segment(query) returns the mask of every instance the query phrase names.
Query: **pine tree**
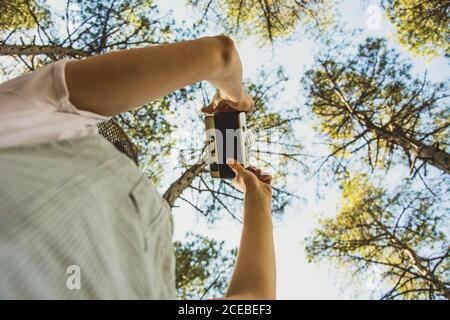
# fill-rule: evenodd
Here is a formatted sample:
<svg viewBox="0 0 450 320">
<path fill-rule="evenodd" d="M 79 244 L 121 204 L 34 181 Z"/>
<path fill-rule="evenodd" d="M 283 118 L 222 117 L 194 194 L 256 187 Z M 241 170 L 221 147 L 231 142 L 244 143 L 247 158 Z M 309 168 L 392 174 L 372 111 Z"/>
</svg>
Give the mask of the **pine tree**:
<svg viewBox="0 0 450 320">
<path fill-rule="evenodd" d="M 253 36 L 257 37 L 261 45 L 274 42 L 277 38 L 287 37 L 294 33 L 299 23 L 309 29 L 326 30 L 332 22 L 332 10 L 330 1 L 324 0 L 301 1 L 291 0 L 189 0 L 190 4 L 202 12 L 202 20 L 213 20 L 222 25 L 226 33 L 236 35 Z"/>
<path fill-rule="evenodd" d="M 381 295 L 381 299 L 436 299 L 443 298 L 450 299 L 450 284 L 449 280 L 450 264 L 450 249 L 449 240 L 445 232 L 445 224 L 446 214 L 435 197 L 432 197 L 428 191 L 415 191 L 408 182 L 392 193 L 369 182 L 368 177 L 361 174 L 354 174 L 352 178 L 343 182 L 340 209 L 335 218 L 321 220 L 319 226 L 306 241 L 307 256 L 309 261 L 330 260 L 353 275 L 367 277 L 376 269 L 380 275 L 379 288 L 384 291 Z"/>
<path fill-rule="evenodd" d="M 306 72 L 303 81 L 308 98 L 308 106 L 317 117 L 318 121 L 317 127 L 331 148 L 331 153 L 326 159 L 335 158 L 336 169 L 344 170 L 349 161 L 364 152 L 364 158 L 371 168 L 380 167 L 388 168 L 398 150 L 402 157 L 407 160 L 413 174 L 418 172 L 428 164 L 442 170 L 445 174 L 450 174 L 450 156 L 448 152 L 450 117 L 448 106 L 448 89 L 446 83 L 431 83 L 425 78 L 415 78 L 411 73 L 412 66 L 403 60 L 398 53 L 386 46 L 385 39 L 369 39 L 359 46 L 356 54 L 344 55 L 345 49 L 338 50 L 318 57 L 315 66 Z"/>
<path fill-rule="evenodd" d="M 450 47 L 449 43 L 450 33 L 449 29 L 450 19 L 450 2 L 441 0 L 430 0 L 426 1 L 418 0 L 385 0 L 385 8 L 388 17 L 396 29 L 396 38 L 398 42 L 413 53 L 419 55 L 430 57 L 441 55 L 450 56 Z"/>
</svg>

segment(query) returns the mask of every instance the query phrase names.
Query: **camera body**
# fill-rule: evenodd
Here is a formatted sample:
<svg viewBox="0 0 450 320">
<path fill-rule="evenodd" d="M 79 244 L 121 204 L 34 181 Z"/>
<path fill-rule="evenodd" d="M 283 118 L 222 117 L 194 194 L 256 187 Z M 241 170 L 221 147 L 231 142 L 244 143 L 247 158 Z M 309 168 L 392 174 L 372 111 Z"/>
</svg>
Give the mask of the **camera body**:
<svg viewBox="0 0 450 320">
<path fill-rule="evenodd" d="M 207 164 L 209 165 L 211 176 L 215 178 L 232 179 L 235 175 L 234 171 L 225 163 L 227 159 L 232 158 L 236 160 L 246 168 L 249 163 L 249 153 L 252 140 L 252 134 L 247 128 L 245 112 L 219 112 L 205 115 L 206 138 L 207 148 Z"/>
</svg>

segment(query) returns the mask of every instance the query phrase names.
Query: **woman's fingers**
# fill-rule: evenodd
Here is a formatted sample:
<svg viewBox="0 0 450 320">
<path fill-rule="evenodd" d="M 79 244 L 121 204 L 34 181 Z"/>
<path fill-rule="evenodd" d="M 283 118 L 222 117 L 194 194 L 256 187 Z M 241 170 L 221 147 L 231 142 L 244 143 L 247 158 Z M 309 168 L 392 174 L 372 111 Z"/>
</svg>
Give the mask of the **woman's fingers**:
<svg viewBox="0 0 450 320">
<path fill-rule="evenodd" d="M 264 172 L 260 169 L 255 167 L 256 166 L 250 166 L 245 169 L 248 171 L 249 171 L 255 175 L 260 181 L 270 185 L 272 180 L 272 176 L 271 175 Z"/>
<path fill-rule="evenodd" d="M 205 106 L 200 110 L 205 113 L 226 112 L 234 112 L 238 111 L 249 112 L 253 107 L 254 103 L 253 98 L 249 94 L 244 92 L 241 102 L 234 102 L 230 100 L 222 98 L 219 91 L 217 91 L 212 101 L 208 106 Z"/>
<path fill-rule="evenodd" d="M 238 163 L 235 159 L 227 159 L 226 163 L 230 166 L 230 167 L 238 176 L 238 174 L 242 174 L 246 171 L 245 170 L 242 165 Z"/>
<path fill-rule="evenodd" d="M 211 105 L 207 105 L 209 106 L 205 106 L 201 108 L 201 112 L 206 113 L 211 113 L 213 112 L 213 108 L 215 108 Z"/>
<path fill-rule="evenodd" d="M 272 176 L 267 174 L 268 175 L 261 175 L 259 178 L 261 181 L 269 185 L 271 185 L 272 180 Z"/>
<path fill-rule="evenodd" d="M 233 159 L 227 159 L 226 163 L 227 163 L 230 168 L 235 172 L 235 177 L 232 181 L 233 184 L 239 189 L 244 192 L 245 192 L 245 180 L 248 179 L 248 175 L 251 174 L 240 164 L 235 160 Z"/>
<path fill-rule="evenodd" d="M 256 172 L 257 168 L 254 166 L 250 166 L 246 168 L 248 171 L 252 171 L 251 172 L 256 174 Z"/>
<path fill-rule="evenodd" d="M 235 173 L 236 175 L 235 179 L 233 179 L 233 183 L 238 187 L 243 190 L 245 189 L 244 183 L 245 184 L 251 181 L 256 177 L 260 182 L 267 184 L 270 186 L 272 181 L 272 176 L 264 172 L 260 169 L 253 166 L 248 166 L 250 167 L 245 168 L 234 159 L 227 159 L 227 163 L 230 167 Z"/>
<path fill-rule="evenodd" d="M 214 112 L 235 112 L 238 110 L 231 104 L 232 102 L 227 100 L 223 100 L 221 101 L 220 101 L 216 108 Z"/>
<path fill-rule="evenodd" d="M 240 105 L 239 107 L 241 111 L 243 111 L 247 112 L 251 111 L 254 105 L 254 101 L 251 95 L 245 92 L 244 91 L 242 102 L 241 100 Z"/>
<path fill-rule="evenodd" d="M 264 173 L 261 169 L 257 168 L 254 166 L 250 166 L 246 168 L 247 170 L 252 172 L 253 173 L 259 178 L 262 176 L 266 176 L 269 174 Z"/>
<path fill-rule="evenodd" d="M 205 113 L 209 113 L 228 112 L 233 112 L 240 111 L 237 107 L 232 104 L 234 103 L 228 100 L 222 100 L 216 105 L 212 103 L 210 105 L 206 106 L 201 109 L 201 112 Z"/>
</svg>

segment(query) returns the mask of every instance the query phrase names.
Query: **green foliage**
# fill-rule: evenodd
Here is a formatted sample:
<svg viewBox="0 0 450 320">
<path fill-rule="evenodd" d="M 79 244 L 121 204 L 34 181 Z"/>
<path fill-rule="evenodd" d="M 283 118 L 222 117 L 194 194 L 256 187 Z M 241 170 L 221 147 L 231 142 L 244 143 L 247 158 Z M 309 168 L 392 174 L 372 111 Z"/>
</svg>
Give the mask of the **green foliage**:
<svg viewBox="0 0 450 320">
<path fill-rule="evenodd" d="M 28 11 L 24 12 L 24 8 L 6 11 L 21 12 L 20 16 L 28 21 L 26 24 L 30 30 L 12 30 L 6 39 L 0 42 L 9 46 L 26 44 L 30 48 L 34 46 L 51 47 L 41 53 L 24 55 L 23 62 L 32 71 L 36 61 L 47 63 L 66 57 L 78 58 L 107 52 L 113 50 L 137 47 L 177 40 L 181 37 L 194 36 L 196 32 L 196 28 L 191 28 L 188 33 L 175 26 L 175 22 L 168 16 L 162 16 L 153 1 L 123 0 L 110 1 L 102 0 L 95 1 L 87 0 L 73 0 L 67 2 L 65 6 L 52 6 L 44 10 L 44 5 L 30 5 L 37 2 L 21 1 L 16 3 L 31 3 L 25 6 Z M 1 21 L 8 23 L 7 17 L 2 16 Z M 45 12 L 45 19 L 37 19 L 36 17 L 42 16 Z M 32 20 L 27 18 L 27 13 L 32 16 Z"/>
<path fill-rule="evenodd" d="M 335 49 L 340 54 L 327 53 L 317 59 L 316 66 L 306 72 L 303 83 L 308 96 L 308 106 L 317 117 L 319 122 L 317 127 L 327 140 L 331 150 L 331 157 L 337 158 L 338 166 L 343 167 L 350 156 L 366 151 L 365 159 L 371 168 L 379 167 L 387 168 L 393 160 L 394 150 L 403 150 L 402 156 L 408 159 L 412 171 L 415 167 L 417 159 L 439 166 L 420 153 L 427 147 L 438 155 L 448 152 L 449 138 L 450 114 L 447 106 L 448 90 L 446 83 L 430 83 L 425 77 L 422 79 L 414 78 L 411 71 L 412 66 L 403 60 L 394 50 L 387 48 L 385 40 L 368 38 L 364 43 L 358 46 L 357 54 L 345 56 L 345 48 Z"/>
<path fill-rule="evenodd" d="M 106 51 L 147 45 L 157 43 L 166 42 L 173 39 L 175 33 L 179 32 L 174 26 L 174 21 L 165 17 L 161 17 L 157 7 L 152 0 L 139 1 L 135 0 L 105 1 L 75 0 L 77 5 L 73 7 L 70 13 L 70 19 L 82 26 L 81 30 L 77 31 L 73 38 L 79 36 L 80 46 L 84 50 L 88 49 L 89 52 L 98 54 Z"/>
<path fill-rule="evenodd" d="M 38 1 L 14 0 L 2 0 L 0 3 L 0 31 L 9 31 L 15 29 L 28 29 L 35 28 L 37 24 L 48 18 L 49 11 Z"/>
<path fill-rule="evenodd" d="M 450 297 L 448 285 L 450 270 L 449 240 L 444 232 L 446 219 L 445 213 L 429 192 L 413 191 L 408 181 L 395 191 L 391 193 L 370 183 L 366 175 L 356 174 L 351 178 L 343 183 L 340 210 L 335 218 L 321 220 L 320 225 L 308 239 L 306 244 L 307 258 L 310 262 L 326 259 L 333 261 L 340 267 L 352 273 L 367 277 L 376 267 L 380 274 L 380 287 L 383 291 L 382 298 L 387 299 L 401 298 L 410 299 L 422 299 Z"/>
<path fill-rule="evenodd" d="M 430 0 L 426 1 L 420 0 L 387 0 L 386 9 L 387 16 L 396 28 L 396 38 L 399 43 L 415 54 L 430 57 L 437 56 L 443 54 L 450 57 L 450 30 L 449 32 L 450 17 L 449 13 L 450 5 L 449 1 L 437 0 Z"/>
<path fill-rule="evenodd" d="M 252 0 L 189 0 L 189 3 L 203 11 L 203 16 L 215 17 L 223 26 L 228 34 L 237 34 L 242 33 L 246 36 L 256 36 L 262 45 L 273 42 L 277 38 L 285 37 L 293 33 L 299 24 L 306 26 L 313 26 L 319 29 L 325 29 L 330 25 L 332 18 L 330 4 L 327 0 L 298 1 L 294 0 L 272 0 L 268 1 Z"/>
<path fill-rule="evenodd" d="M 224 242 L 219 242 L 199 235 L 189 234 L 186 238 L 186 242 L 177 241 L 174 243 L 176 259 L 176 286 L 179 299 L 200 299 L 218 297 L 224 296 L 228 281 L 233 267 L 237 252 L 237 249 L 230 250 L 224 249 Z"/>
</svg>

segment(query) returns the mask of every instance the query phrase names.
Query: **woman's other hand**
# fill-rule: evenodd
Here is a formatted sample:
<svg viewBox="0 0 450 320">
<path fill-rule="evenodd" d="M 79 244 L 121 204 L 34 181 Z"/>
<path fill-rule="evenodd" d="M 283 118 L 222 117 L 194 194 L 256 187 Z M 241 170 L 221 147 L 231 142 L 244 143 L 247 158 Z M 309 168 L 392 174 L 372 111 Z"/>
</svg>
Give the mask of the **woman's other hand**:
<svg viewBox="0 0 450 320">
<path fill-rule="evenodd" d="M 272 177 L 271 175 L 264 173 L 259 169 L 252 166 L 248 168 L 245 168 L 234 159 L 228 159 L 227 163 L 230 167 L 236 174 L 235 178 L 233 179 L 233 183 L 236 187 L 247 195 L 246 193 L 261 192 L 271 200 L 272 190 L 271 185 Z"/>
<path fill-rule="evenodd" d="M 205 113 L 226 112 L 237 112 L 235 111 L 249 112 L 253 107 L 254 103 L 253 99 L 249 93 L 243 92 L 241 100 L 237 102 L 232 101 L 229 99 L 223 97 L 218 89 L 214 96 L 212 101 L 209 105 L 202 108 L 201 111 Z"/>
</svg>

